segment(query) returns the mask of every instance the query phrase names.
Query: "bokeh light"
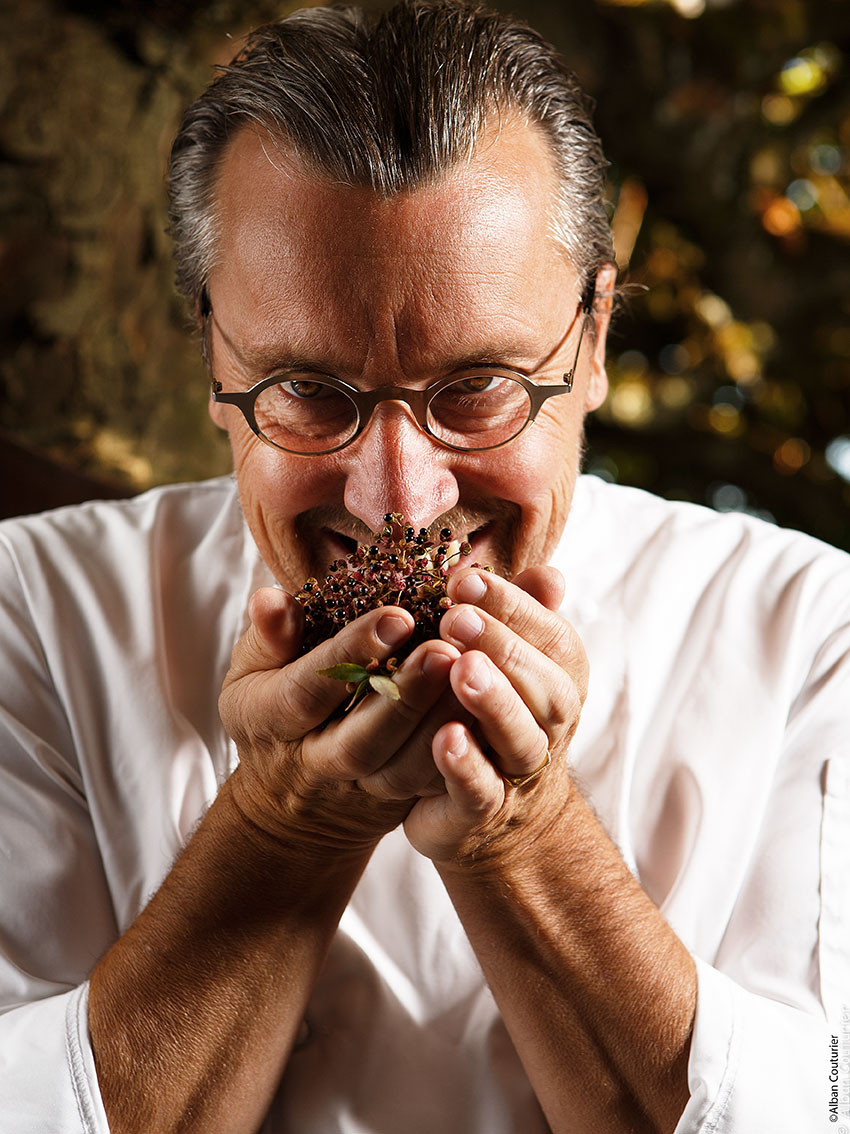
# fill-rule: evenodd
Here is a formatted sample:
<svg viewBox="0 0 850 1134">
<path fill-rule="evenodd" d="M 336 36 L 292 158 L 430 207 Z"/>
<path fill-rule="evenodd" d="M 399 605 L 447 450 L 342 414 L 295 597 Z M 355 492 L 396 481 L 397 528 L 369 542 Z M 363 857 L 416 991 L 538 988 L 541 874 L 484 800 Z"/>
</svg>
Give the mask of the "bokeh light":
<svg viewBox="0 0 850 1134">
<path fill-rule="evenodd" d="M 850 72 L 845 2 L 813 5 L 796 0 L 566 0 L 559 5 L 528 7 L 528 18 L 560 47 L 596 104 L 595 116 L 609 159 L 608 196 L 623 302 L 608 343 L 609 400 L 587 426 L 588 466 L 606 477 L 671 496 L 768 516 L 850 548 Z M 0 430 L 21 443 L 133 490 L 164 481 L 209 475 L 228 468 L 229 452 L 207 418 L 207 380 L 187 315 L 173 290 L 163 191 L 163 163 L 182 108 L 229 57 L 242 31 L 298 5 L 293 0 L 186 0 L 171 4 L 129 0 L 112 6 L 43 0 L 16 6 L 0 40 L 0 335 Z M 525 6 L 495 1 L 522 16 Z"/>
</svg>

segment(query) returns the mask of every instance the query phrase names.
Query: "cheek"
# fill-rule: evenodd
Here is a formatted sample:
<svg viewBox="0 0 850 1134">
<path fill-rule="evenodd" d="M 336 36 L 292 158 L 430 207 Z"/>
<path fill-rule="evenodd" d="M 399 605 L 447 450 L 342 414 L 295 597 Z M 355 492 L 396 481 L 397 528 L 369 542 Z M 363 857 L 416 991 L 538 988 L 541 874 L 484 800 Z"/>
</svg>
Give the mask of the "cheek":
<svg viewBox="0 0 850 1134">
<path fill-rule="evenodd" d="M 306 509 L 322 502 L 338 479 L 331 462 L 318 458 L 304 458 L 276 450 L 244 430 L 237 435 L 231 434 L 234 467 L 244 508 L 264 514 L 269 521 L 286 522 Z"/>
<path fill-rule="evenodd" d="M 487 496 L 500 498 L 518 505 L 526 515 L 539 521 L 554 509 L 561 510 L 565 496 L 569 500 L 580 463 L 582 436 L 582 416 L 547 412 L 543 410 L 531 426 L 515 441 L 488 454 L 482 454 L 459 474 L 459 479 L 467 488 L 473 486 Z"/>
<path fill-rule="evenodd" d="M 560 491 L 563 485 L 573 480 L 579 464 L 581 448 L 581 422 L 549 414 L 541 413 L 518 441 L 514 452 L 507 448 L 499 472 L 503 480 L 514 484 L 518 502 L 520 493 L 530 504 L 549 498 Z"/>
<path fill-rule="evenodd" d="M 312 562 L 310 551 L 298 537 L 296 519 L 306 509 L 319 506 L 331 500 L 337 478 L 316 458 L 308 460 L 278 452 L 258 441 L 249 442 L 243 446 L 234 445 L 234 463 L 241 506 L 253 538 L 264 561 L 279 582 L 291 590 L 299 587 L 303 579 L 316 572 L 316 564 Z"/>
<path fill-rule="evenodd" d="M 581 423 L 570 420 L 568 428 L 562 419 L 541 415 L 520 440 L 521 447 L 506 460 L 500 474 L 507 486 L 508 496 L 521 507 L 521 529 L 515 542 L 516 569 L 548 560 L 555 548 L 567 519 L 581 459 L 582 436 Z"/>
</svg>

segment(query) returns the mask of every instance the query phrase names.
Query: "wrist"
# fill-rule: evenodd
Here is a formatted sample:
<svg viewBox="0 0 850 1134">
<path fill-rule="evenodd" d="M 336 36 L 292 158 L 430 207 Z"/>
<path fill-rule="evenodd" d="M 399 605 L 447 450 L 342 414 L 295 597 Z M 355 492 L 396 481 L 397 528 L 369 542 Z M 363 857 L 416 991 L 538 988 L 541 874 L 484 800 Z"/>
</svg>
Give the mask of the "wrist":
<svg viewBox="0 0 850 1134">
<path fill-rule="evenodd" d="M 557 767 L 554 762 L 543 775 L 517 788 L 505 783 L 504 802 L 497 812 L 482 825 L 470 831 L 458 844 L 450 857 L 433 861 L 443 879 L 471 877 L 479 883 L 488 877 L 509 884 L 512 877 L 533 871 L 538 858 L 544 866 L 558 847 L 562 852 L 567 848 L 571 821 L 570 814 L 579 795 L 573 784 L 565 763 Z"/>
<path fill-rule="evenodd" d="M 284 794 L 273 794 L 242 765 L 238 765 L 218 794 L 223 804 L 228 807 L 236 824 L 275 858 L 297 859 L 314 866 L 332 862 L 365 861 L 383 836 L 403 821 L 413 801 L 383 801 L 374 799 L 354 784 L 345 782 L 311 785 L 305 784 Z"/>
</svg>

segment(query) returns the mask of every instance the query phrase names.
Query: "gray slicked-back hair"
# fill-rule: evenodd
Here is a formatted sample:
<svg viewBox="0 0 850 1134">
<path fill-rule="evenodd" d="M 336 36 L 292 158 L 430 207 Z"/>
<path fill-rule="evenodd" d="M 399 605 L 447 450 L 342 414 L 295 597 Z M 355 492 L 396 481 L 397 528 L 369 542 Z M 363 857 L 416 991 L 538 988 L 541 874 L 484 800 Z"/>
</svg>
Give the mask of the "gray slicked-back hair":
<svg viewBox="0 0 850 1134">
<path fill-rule="evenodd" d="M 492 11 L 451 0 L 404 0 L 386 13 L 368 15 L 355 7 L 307 9 L 253 31 L 242 50 L 187 112 L 173 146 L 170 169 L 170 217 L 179 286 L 198 313 L 207 308 L 207 282 L 216 252 L 216 176 L 230 138 L 247 123 L 257 124 L 288 145 L 321 176 L 387 196 L 430 183 L 472 154 L 484 126 L 496 115 L 516 114 L 541 128 L 551 144 L 561 187 L 550 218 L 553 234 L 580 275 L 589 282 L 602 264 L 614 258 L 604 198 L 604 157 L 591 121 L 590 104 L 572 73 L 551 46 L 526 24 Z"/>
</svg>

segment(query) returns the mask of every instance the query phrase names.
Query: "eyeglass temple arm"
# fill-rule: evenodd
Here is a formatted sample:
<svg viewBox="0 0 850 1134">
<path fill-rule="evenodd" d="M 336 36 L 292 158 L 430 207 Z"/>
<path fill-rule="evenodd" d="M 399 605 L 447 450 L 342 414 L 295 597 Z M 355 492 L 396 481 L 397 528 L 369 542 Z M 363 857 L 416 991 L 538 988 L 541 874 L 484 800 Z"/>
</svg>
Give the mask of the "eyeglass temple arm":
<svg viewBox="0 0 850 1134">
<path fill-rule="evenodd" d="M 571 392 L 575 373 L 577 366 L 586 324 L 591 312 L 595 298 L 596 280 L 594 276 L 587 284 L 581 296 L 580 305 L 582 320 L 582 324 L 574 362 L 570 370 L 563 374 L 563 381 L 566 386 L 566 392 Z"/>
</svg>

